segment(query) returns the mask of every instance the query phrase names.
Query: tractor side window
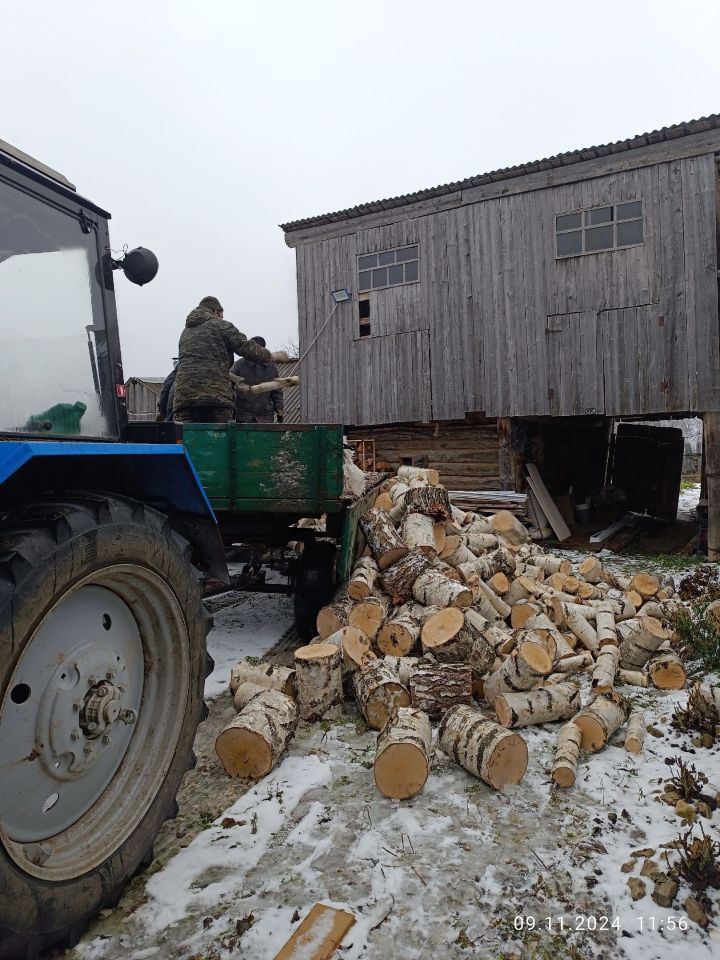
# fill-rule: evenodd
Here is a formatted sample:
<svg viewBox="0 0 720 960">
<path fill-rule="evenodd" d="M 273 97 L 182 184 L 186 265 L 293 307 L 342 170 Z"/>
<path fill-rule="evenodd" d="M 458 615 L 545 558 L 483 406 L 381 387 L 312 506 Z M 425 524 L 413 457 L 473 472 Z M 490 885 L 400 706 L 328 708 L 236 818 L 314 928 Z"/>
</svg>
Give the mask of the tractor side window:
<svg viewBox="0 0 720 960">
<path fill-rule="evenodd" d="M 89 437 L 113 436 L 117 434 L 101 306 L 93 308 L 99 297 L 98 251 L 93 227 L 84 233 L 77 218 L 24 193 L 18 188 L 0 179 L 0 432 Z"/>
</svg>

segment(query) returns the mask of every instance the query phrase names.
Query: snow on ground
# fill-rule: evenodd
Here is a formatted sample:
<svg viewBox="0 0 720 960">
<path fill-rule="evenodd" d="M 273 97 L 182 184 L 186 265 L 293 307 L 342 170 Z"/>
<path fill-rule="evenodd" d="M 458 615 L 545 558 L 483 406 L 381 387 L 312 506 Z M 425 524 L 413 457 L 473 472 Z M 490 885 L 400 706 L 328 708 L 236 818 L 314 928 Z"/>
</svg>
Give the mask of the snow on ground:
<svg viewBox="0 0 720 960">
<path fill-rule="evenodd" d="M 696 521 L 696 515 L 695 511 L 700 499 L 700 483 L 693 484 L 681 490 L 679 498 L 677 520 L 683 520 Z"/>
<path fill-rule="evenodd" d="M 276 644 L 282 635 L 293 623 L 292 598 L 282 594 L 244 593 L 237 590 L 212 599 L 210 605 L 214 622 L 213 627 L 208 637 L 208 650 L 215 662 L 214 670 L 207 678 L 205 686 L 205 697 L 214 698 L 227 689 L 231 667 L 239 660 L 247 656 L 261 657 Z"/>
</svg>

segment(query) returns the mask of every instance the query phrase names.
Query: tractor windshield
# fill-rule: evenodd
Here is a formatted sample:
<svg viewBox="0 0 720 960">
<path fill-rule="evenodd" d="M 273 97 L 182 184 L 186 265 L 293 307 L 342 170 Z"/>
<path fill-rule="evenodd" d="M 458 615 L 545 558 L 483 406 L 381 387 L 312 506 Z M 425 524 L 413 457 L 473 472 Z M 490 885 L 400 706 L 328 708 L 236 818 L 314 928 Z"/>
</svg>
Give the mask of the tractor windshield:
<svg viewBox="0 0 720 960">
<path fill-rule="evenodd" d="M 102 280 L 95 226 L 89 222 L 0 179 L 0 432 L 101 438 L 117 434 L 112 377 L 108 358 L 101 285 Z"/>
</svg>

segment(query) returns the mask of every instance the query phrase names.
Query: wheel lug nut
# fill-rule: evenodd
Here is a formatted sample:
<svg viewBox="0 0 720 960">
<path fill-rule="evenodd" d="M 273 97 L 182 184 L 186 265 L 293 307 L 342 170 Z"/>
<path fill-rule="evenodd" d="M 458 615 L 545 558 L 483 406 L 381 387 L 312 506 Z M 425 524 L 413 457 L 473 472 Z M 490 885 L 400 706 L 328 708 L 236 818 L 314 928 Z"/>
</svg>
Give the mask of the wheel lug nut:
<svg viewBox="0 0 720 960">
<path fill-rule="evenodd" d="M 110 681 L 115 677 L 115 672 L 113 669 L 109 669 L 106 674 L 106 678 L 109 682 Z"/>
<path fill-rule="evenodd" d="M 110 735 L 106 734 L 102 736 L 102 743 L 106 745 L 110 745 L 112 743 L 112 739 Z"/>
<path fill-rule="evenodd" d="M 93 748 L 92 744 L 86 744 L 84 747 L 84 753 L 89 755 L 93 752 Z"/>
<path fill-rule="evenodd" d="M 97 678 L 95 675 L 92 675 L 88 676 L 87 681 L 88 685 L 93 686 L 97 683 Z"/>
<path fill-rule="evenodd" d="M 80 730 L 76 729 L 75 729 L 71 732 L 70 736 L 72 740 L 77 740 L 80 738 L 81 734 Z"/>
</svg>

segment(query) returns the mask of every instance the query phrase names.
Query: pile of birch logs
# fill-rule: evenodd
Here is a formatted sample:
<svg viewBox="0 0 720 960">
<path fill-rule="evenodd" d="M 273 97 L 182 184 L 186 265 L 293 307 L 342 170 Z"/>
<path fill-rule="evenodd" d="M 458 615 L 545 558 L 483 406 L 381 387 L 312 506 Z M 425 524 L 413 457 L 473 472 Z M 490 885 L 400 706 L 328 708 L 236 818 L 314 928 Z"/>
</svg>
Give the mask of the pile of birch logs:
<svg viewBox="0 0 720 960">
<path fill-rule="evenodd" d="M 528 764 L 527 745 L 517 728 L 563 720 L 551 775 L 555 785 L 573 786 L 580 752 L 592 753 L 604 747 L 617 730 L 627 723 L 626 750 L 640 752 L 646 726 L 641 712 L 631 712 L 617 688 L 623 685 L 677 689 L 685 686 L 684 665 L 672 649 L 668 618 L 679 608 L 671 576 L 616 576 L 593 554 L 574 567 L 569 560 L 544 552 L 513 513 L 504 510 L 486 518 L 453 506 L 435 471 L 401 466 L 397 476 L 383 483 L 374 507 L 360 521 L 366 547 L 347 584 L 317 618 L 317 638 L 295 652 L 295 670 L 241 662 L 233 670 L 230 687 L 239 713 L 217 739 L 217 752 L 230 775 L 260 776 L 272 768 L 292 735 L 298 719 L 313 722 L 340 717 L 345 699 L 354 699 L 370 728 L 378 731 L 374 776 L 378 789 L 389 798 L 409 798 L 420 791 L 427 779 L 432 748 L 432 722 L 439 722 L 438 747 L 468 771 L 496 789 L 521 782 Z M 580 679 L 586 675 L 590 701 L 582 705 Z"/>
</svg>

